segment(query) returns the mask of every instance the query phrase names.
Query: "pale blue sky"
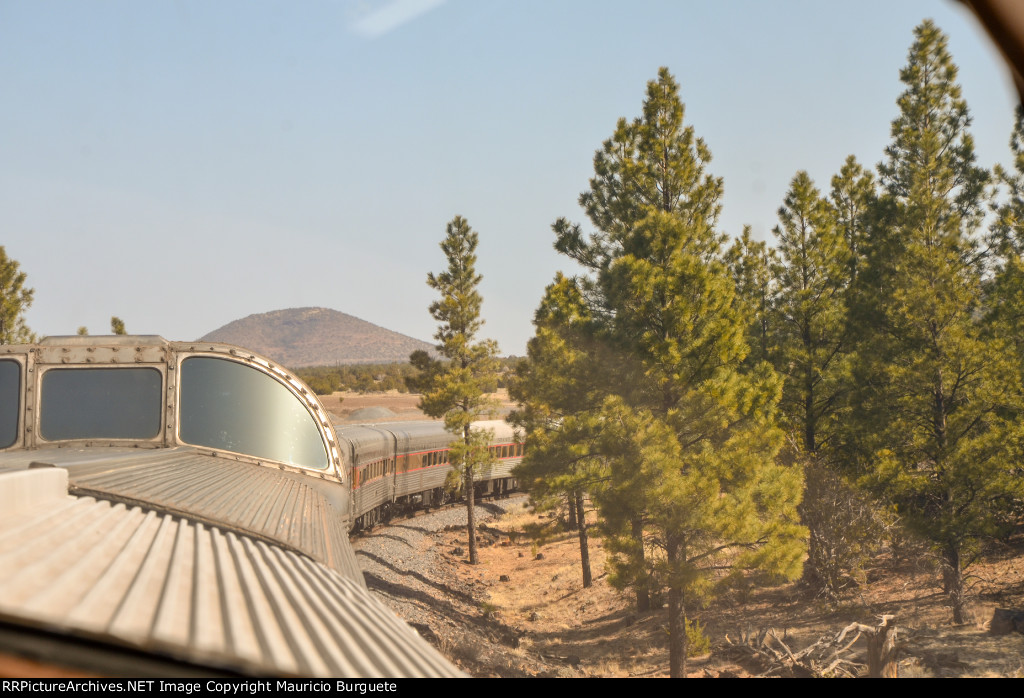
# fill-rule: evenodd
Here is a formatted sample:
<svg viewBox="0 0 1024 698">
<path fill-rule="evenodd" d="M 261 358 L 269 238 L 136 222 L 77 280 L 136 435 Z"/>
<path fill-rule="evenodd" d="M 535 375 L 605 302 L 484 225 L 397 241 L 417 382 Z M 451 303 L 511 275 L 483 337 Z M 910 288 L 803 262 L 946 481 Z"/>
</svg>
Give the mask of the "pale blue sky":
<svg viewBox="0 0 1024 698">
<path fill-rule="evenodd" d="M 27 322 L 38 333 L 108 332 L 110 315 L 123 317 L 130 331 L 188 341 L 247 314 L 300 306 L 326 306 L 429 341 L 434 331 L 426 273 L 445 264 L 438 246 L 447 221 L 460 213 L 479 231 L 486 335 L 498 340 L 504 352 L 523 354 L 540 293 L 558 269 L 572 269 L 553 251 L 550 225 L 558 216 L 584 221 L 576 201 L 592 172 L 592 156 L 620 118 L 639 115 L 645 85 L 663 64 L 677 77 L 690 122 L 715 156 L 710 169 L 726 181 L 721 230 L 736 235 L 749 223 L 758 237 L 769 237 L 782 198 L 795 171 L 806 169 L 823 190 L 849 153 L 872 168 L 883 156 L 913 28 L 929 16 L 946 32 L 971 112 L 980 165 L 1008 162 L 1014 93 L 1006 70 L 973 17 L 956 3 L 922 0 L 834 2 L 784 0 L 666 1 L 385 0 L 356 2 L 0 0 L 0 244 L 21 264 L 37 294 Z"/>
</svg>

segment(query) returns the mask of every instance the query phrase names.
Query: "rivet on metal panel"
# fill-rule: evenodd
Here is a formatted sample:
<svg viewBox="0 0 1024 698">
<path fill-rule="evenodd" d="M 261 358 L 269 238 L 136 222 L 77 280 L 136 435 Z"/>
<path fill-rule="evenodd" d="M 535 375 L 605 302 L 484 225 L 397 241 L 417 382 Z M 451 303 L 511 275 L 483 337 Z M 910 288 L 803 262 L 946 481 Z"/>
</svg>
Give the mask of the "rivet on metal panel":
<svg viewBox="0 0 1024 698">
<path fill-rule="evenodd" d="M 61 362 L 65 364 L 69 362 L 68 361 L 67 357 L 62 357 L 61 360 Z"/>
<path fill-rule="evenodd" d="M 119 351 L 119 347 L 113 347 L 112 350 L 115 354 L 116 353 Z"/>
<path fill-rule="evenodd" d="M 142 348 L 137 346 L 136 348 L 135 346 L 135 351 L 136 353 L 140 353 L 142 350 Z"/>
<path fill-rule="evenodd" d="M 92 357 L 86 357 L 86 362 L 88 363 L 92 363 L 93 361 Z"/>
<path fill-rule="evenodd" d="M 89 353 L 93 353 L 95 350 L 95 348 L 93 347 L 87 347 L 87 352 Z"/>
<path fill-rule="evenodd" d="M 30 432 L 32 431 L 32 427 L 30 426 L 26 426 L 26 432 Z"/>
<path fill-rule="evenodd" d="M 171 371 L 173 371 L 175 368 L 174 364 L 172 364 L 168 366 L 168 370 Z"/>
</svg>

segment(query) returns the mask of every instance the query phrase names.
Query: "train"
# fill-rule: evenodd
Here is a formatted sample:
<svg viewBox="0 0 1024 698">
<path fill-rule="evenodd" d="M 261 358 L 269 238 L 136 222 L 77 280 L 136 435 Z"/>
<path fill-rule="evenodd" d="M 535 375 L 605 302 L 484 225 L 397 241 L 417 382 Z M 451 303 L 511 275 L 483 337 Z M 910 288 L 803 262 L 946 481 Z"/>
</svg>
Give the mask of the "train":
<svg viewBox="0 0 1024 698">
<path fill-rule="evenodd" d="M 113 675 L 203 675 L 381 677 L 454 677 L 462 673 L 368 591 L 349 540 L 351 531 L 370 527 L 394 515 L 445 502 L 450 435 L 438 421 L 336 426 L 316 396 L 295 374 L 264 356 L 233 345 L 205 342 L 170 342 L 158 336 L 75 336 L 46 338 L 37 344 L 0 346 L 0 672 L 17 676 L 29 661 L 32 673 L 86 672 Z M 522 459 L 523 447 L 505 422 L 491 421 L 473 425 L 490 433 L 493 462 L 477 479 L 477 495 L 503 494 L 517 487 L 512 468 Z"/>
<path fill-rule="evenodd" d="M 451 496 L 445 485 L 451 468 L 448 455 L 453 436 L 438 421 L 413 421 L 368 425 L 336 426 L 343 453 L 343 461 L 349 476 L 347 480 L 351 496 L 351 513 L 352 529 L 356 531 L 371 527 L 394 516 L 446 503 Z M 503 420 L 474 422 L 474 427 L 489 432 L 492 463 L 475 476 L 475 497 L 502 496 L 518 488 L 512 469 L 522 460 L 523 444 L 515 438 L 514 430 Z"/>
</svg>

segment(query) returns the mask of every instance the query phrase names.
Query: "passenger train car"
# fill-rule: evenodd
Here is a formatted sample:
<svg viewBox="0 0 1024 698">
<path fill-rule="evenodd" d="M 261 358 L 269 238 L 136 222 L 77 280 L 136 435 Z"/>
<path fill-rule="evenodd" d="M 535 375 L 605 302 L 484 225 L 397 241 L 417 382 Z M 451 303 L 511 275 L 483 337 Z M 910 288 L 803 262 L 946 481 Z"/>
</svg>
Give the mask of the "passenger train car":
<svg viewBox="0 0 1024 698">
<path fill-rule="evenodd" d="M 443 501 L 450 436 L 436 421 L 336 427 L 314 394 L 293 374 L 265 358 L 232 345 L 170 342 L 158 337 L 51 337 L 35 345 L 0 346 L 0 673 L 21 674 L 26 660 L 43 673 L 73 670 L 112 674 L 220 674 L 371 677 L 460 675 L 458 671 L 368 592 L 347 537 L 351 528 L 369 526 L 397 512 Z M 502 493 L 515 485 L 510 470 L 523 454 L 507 424 L 492 421 L 477 426 L 493 430 L 495 464 L 479 478 L 478 493 Z"/>
<path fill-rule="evenodd" d="M 349 487 L 352 494 L 352 522 L 355 530 L 373 525 L 395 513 L 441 504 L 448 498 L 444 485 L 451 468 L 448 459 L 448 446 L 454 437 L 439 422 L 421 421 L 372 425 L 342 426 L 337 428 L 349 474 Z M 490 447 L 494 463 L 476 477 L 476 496 L 502 495 L 517 486 L 510 470 L 522 459 L 522 444 L 515 441 L 512 428 L 503 421 L 481 421 L 475 427 L 488 430 L 493 436 Z"/>
</svg>

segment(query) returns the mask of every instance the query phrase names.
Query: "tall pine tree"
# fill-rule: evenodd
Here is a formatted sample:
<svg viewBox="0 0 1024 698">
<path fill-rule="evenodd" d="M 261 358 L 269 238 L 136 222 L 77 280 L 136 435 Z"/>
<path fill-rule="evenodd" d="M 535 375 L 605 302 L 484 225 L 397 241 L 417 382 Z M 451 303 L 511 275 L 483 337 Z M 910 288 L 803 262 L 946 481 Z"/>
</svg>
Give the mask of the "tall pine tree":
<svg viewBox="0 0 1024 698">
<path fill-rule="evenodd" d="M 900 76 L 905 88 L 898 101 L 900 113 L 892 125 L 892 142 L 879 169 L 883 193 L 868 241 L 862 317 L 872 319 L 858 355 L 865 387 L 854 416 L 861 428 L 876 435 L 870 438 L 868 481 L 895 503 L 902 518 L 932 542 L 945 564 L 943 581 L 957 623 L 968 619 L 963 572 L 972 563 L 979 537 L 996 532 L 1006 521 L 1006 504 L 1022 489 L 1010 455 L 1020 440 L 1020 423 L 1012 416 L 1022 400 L 1018 375 L 1007 361 L 1007 348 L 1002 340 L 984 334 L 980 321 L 982 266 L 976 235 L 985 212 L 984 189 L 988 173 L 975 165 L 969 113 L 956 81 L 957 70 L 948 52 L 946 38 L 930 20 L 917 27 L 907 63 Z"/>
<path fill-rule="evenodd" d="M 846 340 L 846 314 L 843 299 L 850 254 L 846 239 L 837 226 L 833 212 L 806 172 L 801 171 L 794 178 L 779 213 L 781 225 L 774 229 L 781 263 L 776 300 L 779 350 L 778 368 L 786 378 L 782 409 L 791 425 L 800 436 L 804 453 L 816 454 L 827 431 L 823 429 L 838 409 L 843 385 L 842 379 Z"/>
<path fill-rule="evenodd" d="M 780 264 L 776 250 L 762 241 L 752 240 L 750 226 L 744 226 L 742 234 L 729 248 L 726 254 L 726 261 L 736 286 L 737 298 L 743 312 L 748 318 L 747 341 L 749 353 L 745 361 L 750 368 L 762 362 L 772 362 L 775 351 L 776 336 L 775 317 L 775 298 L 777 291 L 775 276 L 778 272 Z"/>
<path fill-rule="evenodd" d="M 750 373 L 739 370 L 748 351 L 745 339 L 747 319 L 722 252 L 723 235 L 716 231 L 723 183 L 705 170 L 711 156 L 706 144 L 684 122 L 684 110 L 675 80 L 664 67 L 648 85 L 642 116 L 632 122 L 620 120 L 613 135 L 594 156 L 595 175 L 579 201 L 596 229 L 590 234 L 563 219 L 555 223 L 556 248 L 579 262 L 588 272 L 578 282 L 594 319 L 592 338 L 620 358 L 601 406 L 598 448 L 609 468 L 609 482 L 598 496 L 614 555 L 612 580 L 634 587 L 641 606 L 648 590 L 668 589 L 671 675 L 685 674 L 685 618 L 732 574 L 758 569 L 791 576 L 799 572 L 805 531 L 798 525 L 796 510 L 802 490 L 800 472 L 775 464 L 782 434 L 773 423 L 781 383 L 767 364 Z"/>
<path fill-rule="evenodd" d="M 780 224 L 774 231 L 780 263 L 776 274 L 774 336 L 776 369 L 785 377 L 782 410 L 791 435 L 793 456 L 805 466 L 806 489 L 800 512 L 809 532 L 808 555 L 803 579 L 820 593 L 833 597 L 853 579 L 860 577 L 879 527 L 873 508 L 835 470 L 835 442 L 849 388 L 850 339 L 846 306 L 847 291 L 857 269 L 851 250 L 861 236 L 864 194 L 858 190 L 867 182 L 851 157 L 833 182 L 833 202 L 822 197 L 805 171 L 797 173 L 779 211 Z"/>
<path fill-rule="evenodd" d="M 583 503 L 586 494 L 593 494 L 607 476 L 606 460 L 595 442 L 601 428 L 598 406 L 606 391 L 608 370 L 595 370 L 595 364 L 611 365 L 601 357 L 608 355 L 593 338 L 593 318 L 576 282 L 560 273 L 547 289 L 534 318 L 536 333 L 529 343 L 527 359 L 519 364 L 509 390 L 511 397 L 521 405 L 508 419 L 526 432 L 525 456 L 514 472 L 519 482 L 537 500 L 554 495 L 565 496 L 575 509 L 584 588 L 592 585 L 592 575 L 589 562 L 588 531 Z"/>
<path fill-rule="evenodd" d="M 1016 108 L 1015 123 L 1009 146 L 1014 156 L 1013 168 L 1009 170 L 997 165 L 996 174 L 999 182 L 1007 188 L 1008 198 L 997 209 L 998 218 L 992 228 L 990 244 L 995 253 L 995 274 L 988 293 L 989 323 L 993 333 L 1012 342 L 1016 354 L 1018 367 L 1024 372 L 1024 300 L 1024 105 Z"/>
<path fill-rule="evenodd" d="M 427 283 L 441 294 L 441 298 L 430 305 L 429 312 L 440 323 L 435 337 L 441 360 L 434 359 L 422 351 L 414 352 L 409 361 L 423 372 L 409 385 L 422 393 L 420 408 L 429 416 L 443 418 L 447 430 L 458 437 L 450 444 L 449 461 L 452 465 L 457 487 L 466 496 L 470 565 L 478 562 L 476 538 L 474 477 L 479 470 L 493 460 L 488 447 L 491 433 L 472 428 L 472 423 L 494 409 L 494 403 L 487 395 L 496 389 L 498 369 L 497 346 L 493 340 L 477 340 L 476 336 L 483 324 L 481 317 L 482 298 L 477 289 L 482 278 L 476 271 L 477 234 L 461 216 L 456 216 L 448 225 L 441 246 L 448 263 L 447 269 L 439 274 L 429 273 Z"/>
<path fill-rule="evenodd" d="M 834 213 L 837 227 L 845 239 L 849 254 L 848 258 L 849 270 L 846 286 L 851 289 L 856 281 L 863 264 L 864 244 L 875 198 L 874 181 L 871 172 L 867 171 L 859 164 L 854 156 L 850 155 L 837 175 L 832 177 L 830 199 Z"/>
</svg>

